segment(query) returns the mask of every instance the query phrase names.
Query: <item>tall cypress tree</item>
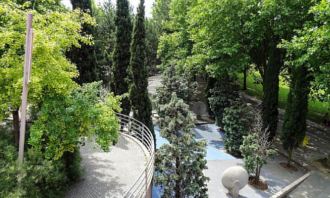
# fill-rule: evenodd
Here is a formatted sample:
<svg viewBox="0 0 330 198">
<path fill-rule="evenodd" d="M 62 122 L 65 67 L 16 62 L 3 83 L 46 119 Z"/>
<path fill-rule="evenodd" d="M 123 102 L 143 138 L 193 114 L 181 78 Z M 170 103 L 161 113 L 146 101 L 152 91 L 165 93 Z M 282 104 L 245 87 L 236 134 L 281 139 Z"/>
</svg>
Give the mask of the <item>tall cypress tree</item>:
<svg viewBox="0 0 330 198">
<path fill-rule="evenodd" d="M 94 55 L 94 46 L 90 45 L 87 45 L 83 43 L 80 43 L 80 48 L 75 47 L 70 50 L 67 55 L 73 63 L 75 63 L 79 72 L 79 76 L 77 80 L 79 84 L 85 83 L 92 82 L 97 80 L 97 73 L 95 60 Z M 73 9 L 80 9 L 84 12 L 91 14 L 92 14 L 92 0 L 71 0 L 71 2 Z M 93 35 L 94 31 L 93 27 L 89 25 L 84 25 L 82 30 L 83 34 Z"/>
<path fill-rule="evenodd" d="M 130 51 L 131 37 L 132 27 L 130 15 L 129 10 L 129 4 L 127 0 L 117 0 L 116 7 L 116 14 L 115 19 L 116 31 L 115 35 L 116 39 L 115 44 L 113 55 L 113 63 L 111 84 L 112 90 L 116 95 L 124 95 L 122 99 L 122 113 L 128 115 L 130 112 L 130 102 L 128 97 L 124 94 L 128 93 L 129 89 L 128 82 L 128 69 L 130 61 Z"/>
<path fill-rule="evenodd" d="M 292 69 L 290 87 L 290 91 L 288 96 L 288 100 L 286 110 L 284 117 L 283 130 L 282 128 L 281 140 L 283 144 L 284 149 L 288 151 L 288 165 L 290 165 L 292 157 L 293 150 L 299 146 L 302 142 L 304 140 L 306 128 L 306 118 L 308 110 L 308 97 L 310 90 L 310 86 L 311 76 L 309 75 L 307 67 L 303 66 L 301 66 Z"/>
<path fill-rule="evenodd" d="M 142 122 L 153 132 L 153 125 L 151 116 L 152 112 L 152 106 L 148 94 L 147 85 L 148 87 L 148 72 L 145 63 L 145 53 L 146 48 L 145 39 L 145 19 L 144 0 L 140 0 L 140 4 L 138 8 L 134 27 L 131 48 L 130 71 L 130 75 L 132 82 L 130 86 L 129 95 L 132 109 L 134 118 Z"/>
</svg>

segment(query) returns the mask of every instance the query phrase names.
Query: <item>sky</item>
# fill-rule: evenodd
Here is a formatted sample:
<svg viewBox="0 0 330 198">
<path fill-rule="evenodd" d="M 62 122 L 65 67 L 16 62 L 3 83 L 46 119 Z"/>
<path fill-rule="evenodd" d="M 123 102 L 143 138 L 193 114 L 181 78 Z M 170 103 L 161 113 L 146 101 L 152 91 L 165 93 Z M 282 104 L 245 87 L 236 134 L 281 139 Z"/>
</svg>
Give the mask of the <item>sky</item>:
<svg viewBox="0 0 330 198">
<path fill-rule="evenodd" d="M 154 2 L 154 0 L 145 0 L 146 17 L 151 17 L 151 14 L 152 6 Z M 141 0 L 129 0 L 130 4 L 133 6 L 134 10 L 134 12 L 136 11 L 136 7 L 137 7 L 140 1 Z M 70 0 L 62 0 L 62 3 L 68 7 L 72 7 L 71 6 Z M 97 5 L 101 4 L 106 1 L 104 0 L 95 0 L 95 1 Z M 115 5 L 116 0 L 111 0 Z"/>
</svg>

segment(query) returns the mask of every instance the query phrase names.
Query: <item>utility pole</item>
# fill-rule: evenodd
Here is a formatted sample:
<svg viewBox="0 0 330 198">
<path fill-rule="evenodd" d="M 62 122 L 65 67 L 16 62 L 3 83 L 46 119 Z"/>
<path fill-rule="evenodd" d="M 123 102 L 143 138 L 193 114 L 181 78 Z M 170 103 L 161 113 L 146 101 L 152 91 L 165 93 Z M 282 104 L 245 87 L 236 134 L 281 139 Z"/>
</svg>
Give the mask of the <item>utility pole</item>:
<svg viewBox="0 0 330 198">
<path fill-rule="evenodd" d="M 31 69 L 32 55 L 32 43 L 33 37 L 32 20 L 33 16 L 30 12 L 27 16 L 26 27 L 26 33 L 25 54 L 24 67 L 23 88 L 22 94 L 21 113 L 20 127 L 19 146 L 18 162 L 19 166 L 21 166 L 23 162 L 24 154 L 25 132 L 26 128 L 26 116 L 27 106 L 28 86 L 30 78 Z"/>
</svg>

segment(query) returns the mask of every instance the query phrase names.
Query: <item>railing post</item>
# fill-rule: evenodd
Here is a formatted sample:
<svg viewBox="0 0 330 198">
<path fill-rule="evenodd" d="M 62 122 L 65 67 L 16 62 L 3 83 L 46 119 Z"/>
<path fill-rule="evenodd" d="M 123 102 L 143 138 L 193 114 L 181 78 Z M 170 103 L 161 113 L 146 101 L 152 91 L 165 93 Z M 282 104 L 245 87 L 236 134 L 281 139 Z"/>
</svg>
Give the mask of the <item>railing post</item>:
<svg viewBox="0 0 330 198">
<path fill-rule="evenodd" d="M 145 183 L 146 187 L 145 194 L 146 196 L 145 197 L 147 198 L 148 192 L 148 166 L 149 166 L 148 164 L 145 170 Z"/>
<path fill-rule="evenodd" d="M 147 151 L 150 155 L 150 157 L 147 161 L 146 166 L 143 171 L 143 172 L 140 173 L 139 177 L 130 189 L 126 192 L 124 197 L 126 198 L 133 197 L 143 197 L 151 198 L 152 194 L 151 189 L 152 184 L 148 185 L 149 183 L 149 172 L 154 170 L 154 164 L 153 160 L 154 156 L 154 147 L 153 137 L 151 140 L 150 138 L 152 135 L 148 128 L 142 123 L 129 116 L 118 113 L 118 117 L 123 118 L 118 120 L 122 123 L 126 121 L 127 119 L 127 134 L 133 137 L 137 137 L 138 141 L 140 141 L 144 147 L 146 147 Z M 121 132 L 125 133 L 122 126 L 121 128 Z M 152 171 L 151 177 L 152 180 L 153 174 L 154 173 Z M 145 183 L 145 187 L 143 187 L 143 183 Z M 143 192 L 143 188 L 145 188 L 145 192 Z M 132 131 L 134 131 L 134 134 L 132 134 Z M 144 177 L 145 181 L 142 181 Z M 148 141 L 150 140 L 151 142 Z"/>
<path fill-rule="evenodd" d="M 143 145 L 145 146 L 145 144 L 144 144 L 144 133 L 146 133 L 144 132 L 144 128 L 142 126 L 139 126 L 139 130 L 142 131 L 142 139 L 141 140 Z M 142 127 L 142 130 L 141 130 L 141 127 Z"/>
</svg>

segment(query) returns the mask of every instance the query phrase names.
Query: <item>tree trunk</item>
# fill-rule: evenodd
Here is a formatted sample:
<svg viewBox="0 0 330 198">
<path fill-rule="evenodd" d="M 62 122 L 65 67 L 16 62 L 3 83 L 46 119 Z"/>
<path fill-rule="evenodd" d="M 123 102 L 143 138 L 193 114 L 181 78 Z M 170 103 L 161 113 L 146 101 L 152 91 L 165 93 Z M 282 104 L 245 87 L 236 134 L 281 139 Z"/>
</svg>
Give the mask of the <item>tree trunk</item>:
<svg viewBox="0 0 330 198">
<path fill-rule="evenodd" d="M 19 116 L 19 110 L 17 109 L 13 111 L 12 110 L 13 122 L 13 132 L 14 142 L 17 147 L 19 143 L 19 129 L 20 131 L 19 127 L 20 129 Z"/>
<path fill-rule="evenodd" d="M 181 198 L 181 181 L 180 179 L 176 181 L 175 188 L 175 198 Z M 180 168 L 180 161 L 179 157 L 176 157 L 176 174 L 178 175 L 182 174 L 180 172 L 179 166 Z"/>
<path fill-rule="evenodd" d="M 247 75 L 248 67 L 246 66 L 244 67 L 243 76 L 243 90 L 247 90 Z"/>
<path fill-rule="evenodd" d="M 328 154 L 328 157 L 326 159 L 326 163 L 329 167 L 330 165 L 330 154 Z"/>
<path fill-rule="evenodd" d="M 283 64 L 282 55 L 282 51 L 276 47 L 275 42 L 270 50 L 268 63 L 264 70 L 263 87 L 263 92 L 262 111 L 263 129 L 267 129 L 269 133 L 269 140 L 272 140 L 276 134 L 278 118 L 278 103 L 279 81 L 279 76 L 281 67 Z"/>
<path fill-rule="evenodd" d="M 291 165 L 293 150 L 293 148 L 289 148 L 288 151 L 288 159 L 287 166 L 290 167 Z"/>
<path fill-rule="evenodd" d="M 257 164 L 256 171 L 255 180 L 257 183 L 260 179 L 260 175 L 261 167 L 258 165 Z"/>
</svg>

